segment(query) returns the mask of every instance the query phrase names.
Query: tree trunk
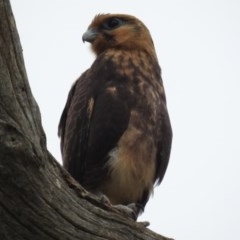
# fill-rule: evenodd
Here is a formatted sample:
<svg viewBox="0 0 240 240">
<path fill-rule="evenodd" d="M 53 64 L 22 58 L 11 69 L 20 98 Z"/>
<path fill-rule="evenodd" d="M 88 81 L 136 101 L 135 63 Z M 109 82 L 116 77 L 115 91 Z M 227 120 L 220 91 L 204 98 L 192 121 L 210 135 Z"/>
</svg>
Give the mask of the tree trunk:
<svg viewBox="0 0 240 240">
<path fill-rule="evenodd" d="M 32 240 L 57 239 L 71 240 L 76 239 L 127 239 L 138 239 L 159 240 L 168 239 L 149 230 L 143 224 L 134 222 L 112 207 L 103 203 L 95 196 L 86 191 L 58 164 L 47 150 L 45 135 L 41 125 L 41 116 L 37 105 L 32 95 L 27 78 L 23 59 L 21 46 L 9 0 L 0 0 L 0 239 Z"/>
</svg>

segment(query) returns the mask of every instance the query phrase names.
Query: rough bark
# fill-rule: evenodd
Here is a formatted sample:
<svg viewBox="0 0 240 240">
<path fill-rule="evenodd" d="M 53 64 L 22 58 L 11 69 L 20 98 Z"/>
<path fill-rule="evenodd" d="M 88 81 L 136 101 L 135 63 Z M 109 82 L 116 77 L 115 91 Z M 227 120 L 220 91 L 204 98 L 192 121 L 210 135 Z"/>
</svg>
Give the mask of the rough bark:
<svg viewBox="0 0 240 240">
<path fill-rule="evenodd" d="M 47 151 L 45 135 L 41 125 L 41 119 L 38 107 L 32 95 L 27 78 L 23 59 L 21 46 L 9 0 L 0 0 L 0 239 L 34 240 L 51 239 L 96 239 L 130 239 L 167 240 L 168 238 L 159 235 L 146 228 L 141 224 L 132 221 L 112 207 L 100 202 L 96 197 L 88 193 L 77 183 L 71 177 L 54 159 L 51 154 Z"/>
</svg>

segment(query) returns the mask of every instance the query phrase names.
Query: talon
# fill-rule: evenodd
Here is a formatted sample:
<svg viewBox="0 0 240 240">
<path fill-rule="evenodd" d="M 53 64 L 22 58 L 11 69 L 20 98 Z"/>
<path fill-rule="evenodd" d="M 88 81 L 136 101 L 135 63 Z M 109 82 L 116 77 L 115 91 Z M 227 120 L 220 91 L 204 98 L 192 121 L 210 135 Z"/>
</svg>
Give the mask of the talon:
<svg viewBox="0 0 240 240">
<path fill-rule="evenodd" d="M 147 227 L 150 226 L 150 222 L 146 221 L 142 221 L 144 222 L 136 222 L 139 224 L 145 226 L 143 227 Z"/>
<path fill-rule="evenodd" d="M 133 206 L 126 205 L 122 205 L 118 204 L 120 205 L 111 205 L 115 208 L 121 212 L 128 217 L 134 220 L 135 221 L 137 220 L 137 216 L 138 216 Z"/>
</svg>

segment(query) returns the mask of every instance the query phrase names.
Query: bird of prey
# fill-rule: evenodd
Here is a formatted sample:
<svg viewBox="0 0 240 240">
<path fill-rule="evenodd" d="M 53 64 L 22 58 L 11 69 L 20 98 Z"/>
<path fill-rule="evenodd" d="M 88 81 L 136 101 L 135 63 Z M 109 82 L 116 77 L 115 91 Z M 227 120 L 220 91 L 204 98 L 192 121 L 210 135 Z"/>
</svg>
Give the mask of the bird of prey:
<svg viewBox="0 0 240 240">
<path fill-rule="evenodd" d="M 149 30 L 141 21 L 133 16 L 122 14 L 100 14 L 95 17 L 82 37 L 83 41 L 89 42 L 96 58 L 90 68 L 83 73 L 73 85 L 69 93 L 68 98 L 59 123 L 59 135 L 61 139 L 61 149 L 64 166 L 75 179 L 87 190 L 96 194 L 100 193 L 107 196 L 112 205 L 129 205 L 133 203 L 137 206 L 136 216 L 143 210 L 153 190 L 154 184 L 160 184 L 163 178 L 168 165 L 171 149 L 172 131 L 166 104 L 165 94 L 161 76 L 161 72 L 154 46 Z"/>
</svg>

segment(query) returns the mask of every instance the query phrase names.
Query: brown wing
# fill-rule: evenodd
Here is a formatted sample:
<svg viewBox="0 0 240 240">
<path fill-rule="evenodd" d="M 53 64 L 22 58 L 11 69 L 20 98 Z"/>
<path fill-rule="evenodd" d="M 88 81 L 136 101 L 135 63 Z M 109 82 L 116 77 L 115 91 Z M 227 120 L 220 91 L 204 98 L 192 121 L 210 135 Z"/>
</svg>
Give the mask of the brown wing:
<svg viewBox="0 0 240 240">
<path fill-rule="evenodd" d="M 165 101 L 163 101 L 162 107 L 160 115 L 161 128 L 160 129 L 160 139 L 158 142 L 157 160 L 156 171 L 156 178 L 157 184 L 160 184 L 165 174 L 168 164 L 170 156 L 172 140 L 172 130 L 170 121 Z"/>
<path fill-rule="evenodd" d="M 60 144 L 62 155 L 63 153 L 64 142 L 65 136 L 65 127 L 68 114 L 68 111 L 70 107 L 73 95 L 74 95 L 75 89 L 77 82 L 75 82 L 71 88 L 69 93 L 68 96 L 67 101 L 65 105 L 64 109 L 61 116 L 58 128 L 58 136 L 61 137 L 61 146 Z M 65 165 L 65 162 L 64 163 Z"/>
<path fill-rule="evenodd" d="M 87 110 L 87 88 L 88 84 L 87 80 L 88 72 L 87 70 L 74 84 L 71 89 L 68 96 L 67 102 L 63 111 L 59 124 L 58 133 L 61 138 L 61 149 L 64 167 L 69 171 L 72 176 L 76 178 L 76 174 L 82 171 L 83 165 L 81 159 L 85 158 L 87 146 L 87 138 L 88 132 L 89 118 Z"/>
<path fill-rule="evenodd" d="M 62 114 L 59 126 L 59 134 L 61 138 L 61 147 L 64 167 L 69 171 L 71 175 L 83 185 L 86 189 L 91 190 L 97 189 L 107 175 L 107 170 L 105 166 L 108 159 L 108 154 L 116 145 L 119 139 L 127 127 L 129 119 L 131 105 L 131 101 L 119 78 L 110 62 L 108 63 L 98 59 L 89 71 L 86 72 L 79 78 L 70 91 L 66 105 Z M 109 69 L 114 71 L 106 71 L 106 67 Z M 113 89 L 117 91 L 116 95 Z"/>
</svg>

